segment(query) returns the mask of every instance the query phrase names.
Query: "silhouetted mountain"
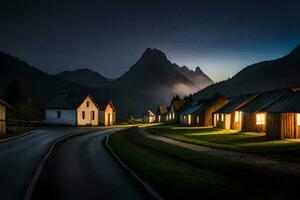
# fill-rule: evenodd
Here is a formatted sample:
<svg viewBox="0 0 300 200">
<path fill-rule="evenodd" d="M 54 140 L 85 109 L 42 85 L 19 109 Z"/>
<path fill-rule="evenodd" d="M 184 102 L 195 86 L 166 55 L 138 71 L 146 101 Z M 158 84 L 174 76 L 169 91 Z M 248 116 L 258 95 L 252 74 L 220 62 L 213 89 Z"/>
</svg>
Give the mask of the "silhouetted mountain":
<svg viewBox="0 0 300 200">
<path fill-rule="evenodd" d="M 55 95 L 65 93 L 90 94 L 98 98 L 102 98 L 106 99 L 108 98 L 112 99 L 118 113 L 118 120 L 126 119 L 129 115 L 140 116 L 145 110 L 145 108 L 155 108 L 155 106 L 163 101 L 159 98 L 154 98 L 154 97 L 139 93 L 133 90 L 102 89 L 88 87 L 61 79 L 55 76 L 52 76 L 38 69 L 33 67 L 22 61 L 14 57 L 0 52 L 0 67 L 1 71 L 0 76 L 0 96 L 5 97 L 5 95 L 15 93 L 10 89 L 12 85 L 18 85 L 26 99 L 22 99 L 22 102 L 15 105 L 17 109 L 21 106 L 21 112 L 26 113 L 30 113 L 30 115 L 26 115 L 25 119 L 41 119 L 43 116 L 44 107 L 45 103 Z"/>
<path fill-rule="evenodd" d="M 176 94 L 182 95 L 186 95 L 194 92 L 212 83 L 212 82 L 204 73 L 188 72 L 177 65 L 170 62 L 165 54 L 159 50 L 153 49 L 148 48 L 143 54 L 141 58 L 121 77 L 113 81 L 113 87 L 116 88 L 131 89 L 156 96 L 160 96 L 168 99 Z M 202 78 L 203 82 L 199 80 Z"/>
<path fill-rule="evenodd" d="M 292 52 L 285 56 L 281 58 L 273 60 L 261 62 L 256 64 L 251 65 L 247 67 L 242 70 L 232 78 L 228 80 L 217 83 L 208 87 L 203 90 L 198 92 L 194 97 L 202 97 L 200 96 L 208 97 L 212 96 L 216 93 L 220 93 L 229 96 L 238 95 L 242 93 L 250 93 L 260 91 L 271 90 L 279 88 L 288 87 L 300 87 L 300 80 L 299 76 L 300 72 L 300 45 L 298 45 Z"/>
<path fill-rule="evenodd" d="M 100 74 L 89 69 L 77 69 L 79 70 L 69 71 L 64 71 L 55 75 L 58 77 L 62 79 L 67 80 L 71 82 L 78 83 L 85 86 L 92 87 L 96 87 L 100 88 L 102 87 L 106 87 L 109 82 L 105 77 Z"/>
</svg>

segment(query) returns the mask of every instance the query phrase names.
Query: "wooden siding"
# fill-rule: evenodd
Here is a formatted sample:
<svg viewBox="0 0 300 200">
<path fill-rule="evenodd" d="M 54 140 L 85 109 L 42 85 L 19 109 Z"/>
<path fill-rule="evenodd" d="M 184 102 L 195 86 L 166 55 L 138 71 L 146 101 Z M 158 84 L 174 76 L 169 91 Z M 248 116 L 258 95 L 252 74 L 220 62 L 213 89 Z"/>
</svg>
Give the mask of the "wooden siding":
<svg viewBox="0 0 300 200">
<path fill-rule="evenodd" d="M 278 113 L 267 113 L 266 122 L 267 122 L 266 131 L 266 135 L 269 137 L 276 138 L 280 138 L 280 114 Z"/>
<path fill-rule="evenodd" d="M 6 134 L 6 107 L 4 105 L 0 104 L 0 135 L 3 136 Z"/>
<path fill-rule="evenodd" d="M 263 125 L 257 125 L 256 120 L 256 115 L 259 113 L 255 112 L 250 112 L 252 113 L 243 113 L 242 118 L 242 126 L 241 130 L 245 132 L 266 132 L 266 123 Z M 263 113 L 261 114 L 265 114 L 267 113 Z"/>
<path fill-rule="evenodd" d="M 280 131 L 281 130 L 280 138 L 295 138 L 295 131 L 296 133 L 295 124 L 296 126 L 295 114 L 293 113 L 281 113 L 280 117 L 281 123 Z"/>
</svg>

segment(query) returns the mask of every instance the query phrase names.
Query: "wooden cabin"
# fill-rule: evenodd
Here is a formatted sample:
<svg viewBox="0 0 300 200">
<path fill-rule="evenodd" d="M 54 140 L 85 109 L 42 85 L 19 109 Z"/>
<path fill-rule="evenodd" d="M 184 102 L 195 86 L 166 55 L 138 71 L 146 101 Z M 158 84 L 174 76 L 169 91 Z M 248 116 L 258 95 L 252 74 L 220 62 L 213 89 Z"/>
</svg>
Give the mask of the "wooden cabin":
<svg viewBox="0 0 300 200">
<path fill-rule="evenodd" d="M 185 99 L 182 100 L 172 100 L 171 104 L 169 108 L 168 117 L 168 122 L 175 123 L 179 123 L 180 121 L 180 114 L 183 108 L 186 104 L 189 101 Z"/>
<path fill-rule="evenodd" d="M 97 126 L 99 123 L 99 111 L 98 106 L 90 95 L 73 95 L 66 94 L 62 95 L 58 95 L 53 98 L 46 106 L 45 115 L 45 119 L 46 123 L 53 124 L 62 125 L 85 126 Z"/>
<path fill-rule="evenodd" d="M 148 110 L 147 110 L 143 117 L 143 122 L 146 123 L 154 123 L 156 119 L 156 117 L 155 115 L 152 111 Z"/>
<path fill-rule="evenodd" d="M 280 89 L 271 91 L 267 91 L 259 94 L 257 97 L 241 108 L 239 109 L 242 113 L 242 122 L 241 130 L 245 132 L 266 132 L 266 112 L 261 112 L 262 109 L 267 106 L 284 96 L 294 91 L 290 88 L 286 88 L 284 89 Z"/>
<path fill-rule="evenodd" d="M 163 105 L 159 105 L 156 112 L 156 122 L 160 123 L 165 122 L 168 120 L 168 110 L 167 106 Z"/>
<path fill-rule="evenodd" d="M 214 111 L 213 116 L 214 126 L 218 128 L 225 129 L 229 129 L 241 131 L 242 123 L 243 116 L 242 118 L 243 113 L 240 110 L 241 106 L 242 107 L 251 101 L 259 95 L 258 93 L 256 94 L 242 95 L 240 96 L 229 98 L 229 103 L 228 103 L 224 106 L 215 112 Z"/>
<path fill-rule="evenodd" d="M 184 124 L 188 125 L 205 126 L 213 126 L 213 113 L 228 103 L 228 101 L 225 97 L 218 95 L 217 95 L 210 99 L 202 99 L 197 101 L 199 102 L 195 103 L 193 103 L 182 112 L 181 122 Z"/>
<path fill-rule="evenodd" d="M 4 101 L 0 99 L 0 136 L 5 136 L 6 134 L 7 125 L 6 120 L 7 120 L 6 117 L 7 108 L 11 109 L 13 108 Z"/>
<path fill-rule="evenodd" d="M 111 100 L 102 101 L 96 100 L 97 106 L 98 104 L 99 112 L 99 125 L 109 126 L 117 124 L 116 123 L 116 110 Z"/>
<path fill-rule="evenodd" d="M 260 111 L 266 113 L 266 135 L 273 138 L 285 139 L 289 139 L 300 138 L 300 94 L 299 90 L 282 97 Z"/>
</svg>

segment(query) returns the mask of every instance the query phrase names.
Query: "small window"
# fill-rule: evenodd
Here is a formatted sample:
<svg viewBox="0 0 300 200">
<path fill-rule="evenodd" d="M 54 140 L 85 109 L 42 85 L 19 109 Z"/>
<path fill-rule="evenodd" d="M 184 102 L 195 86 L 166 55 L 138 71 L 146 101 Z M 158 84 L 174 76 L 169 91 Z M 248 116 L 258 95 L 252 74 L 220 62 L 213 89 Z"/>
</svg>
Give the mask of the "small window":
<svg viewBox="0 0 300 200">
<path fill-rule="evenodd" d="M 61 111 L 57 111 L 57 119 L 60 119 L 61 117 Z"/>
<path fill-rule="evenodd" d="M 85 119 L 85 111 L 82 111 L 82 119 Z"/>
<path fill-rule="evenodd" d="M 216 114 L 216 120 L 219 121 L 219 114 Z"/>
<path fill-rule="evenodd" d="M 224 122 L 224 114 L 221 114 L 221 121 Z"/>
<path fill-rule="evenodd" d="M 235 122 L 240 122 L 240 112 L 239 111 L 235 111 Z"/>
<path fill-rule="evenodd" d="M 89 107 L 89 101 L 86 102 L 86 107 Z"/>
<path fill-rule="evenodd" d="M 93 111 L 91 111 L 91 119 L 94 120 L 95 120 L 95 112 Z"/>
<path fill-rule="evenodd" d="M 256 115 L 256 124 L 259 125 L 264 125 L 265 123 L 265 117 L 266 119 L 265 114 L 260 113 Z"/>
<path fill-rule="evenodd" d="M 300 113 L 298 113 L 297 116 L 297 125 L 300 126 Z"/>
</svg>

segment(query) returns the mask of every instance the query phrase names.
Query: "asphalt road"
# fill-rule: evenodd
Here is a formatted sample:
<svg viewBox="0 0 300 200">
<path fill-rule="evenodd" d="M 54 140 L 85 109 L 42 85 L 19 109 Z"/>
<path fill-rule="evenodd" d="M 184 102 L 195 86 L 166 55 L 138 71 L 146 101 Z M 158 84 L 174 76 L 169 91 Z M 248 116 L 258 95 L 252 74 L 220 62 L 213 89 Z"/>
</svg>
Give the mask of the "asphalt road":
<svg viewBox="0 0 300 200">
<path fill-rule="evenodd" d="M 150 199 L 149 195 L 135 179 L 124 169 L 120 165 L 106 148 L 104 144 L 104 140 L 106 133 L 101 131 L 74 137 L 57 145 L 50 157 L 47 160 L 35 187 L 32 198 L 38 200 L 42 199 L 45 200 L 86 200 L 103 199 L 107 200 L 114 199 L 128 199 L 132 200 L 139 199 Z"/>
<path fill-rule="evenodd" d="M 39 130 L 35 131 L 31 134 L 24 136 L 20 137 L 16 139 L 3 142 L 0 142 L 0 200 L 19 200 L 23 199 L 27 188 L 40 162 L 48 151 L 52 143 L 62 137 L 69 135 L 88 132 L 100 129 L 86 128 L 61 128 L 59 129 L 51 129 Z"/>
</svg>

